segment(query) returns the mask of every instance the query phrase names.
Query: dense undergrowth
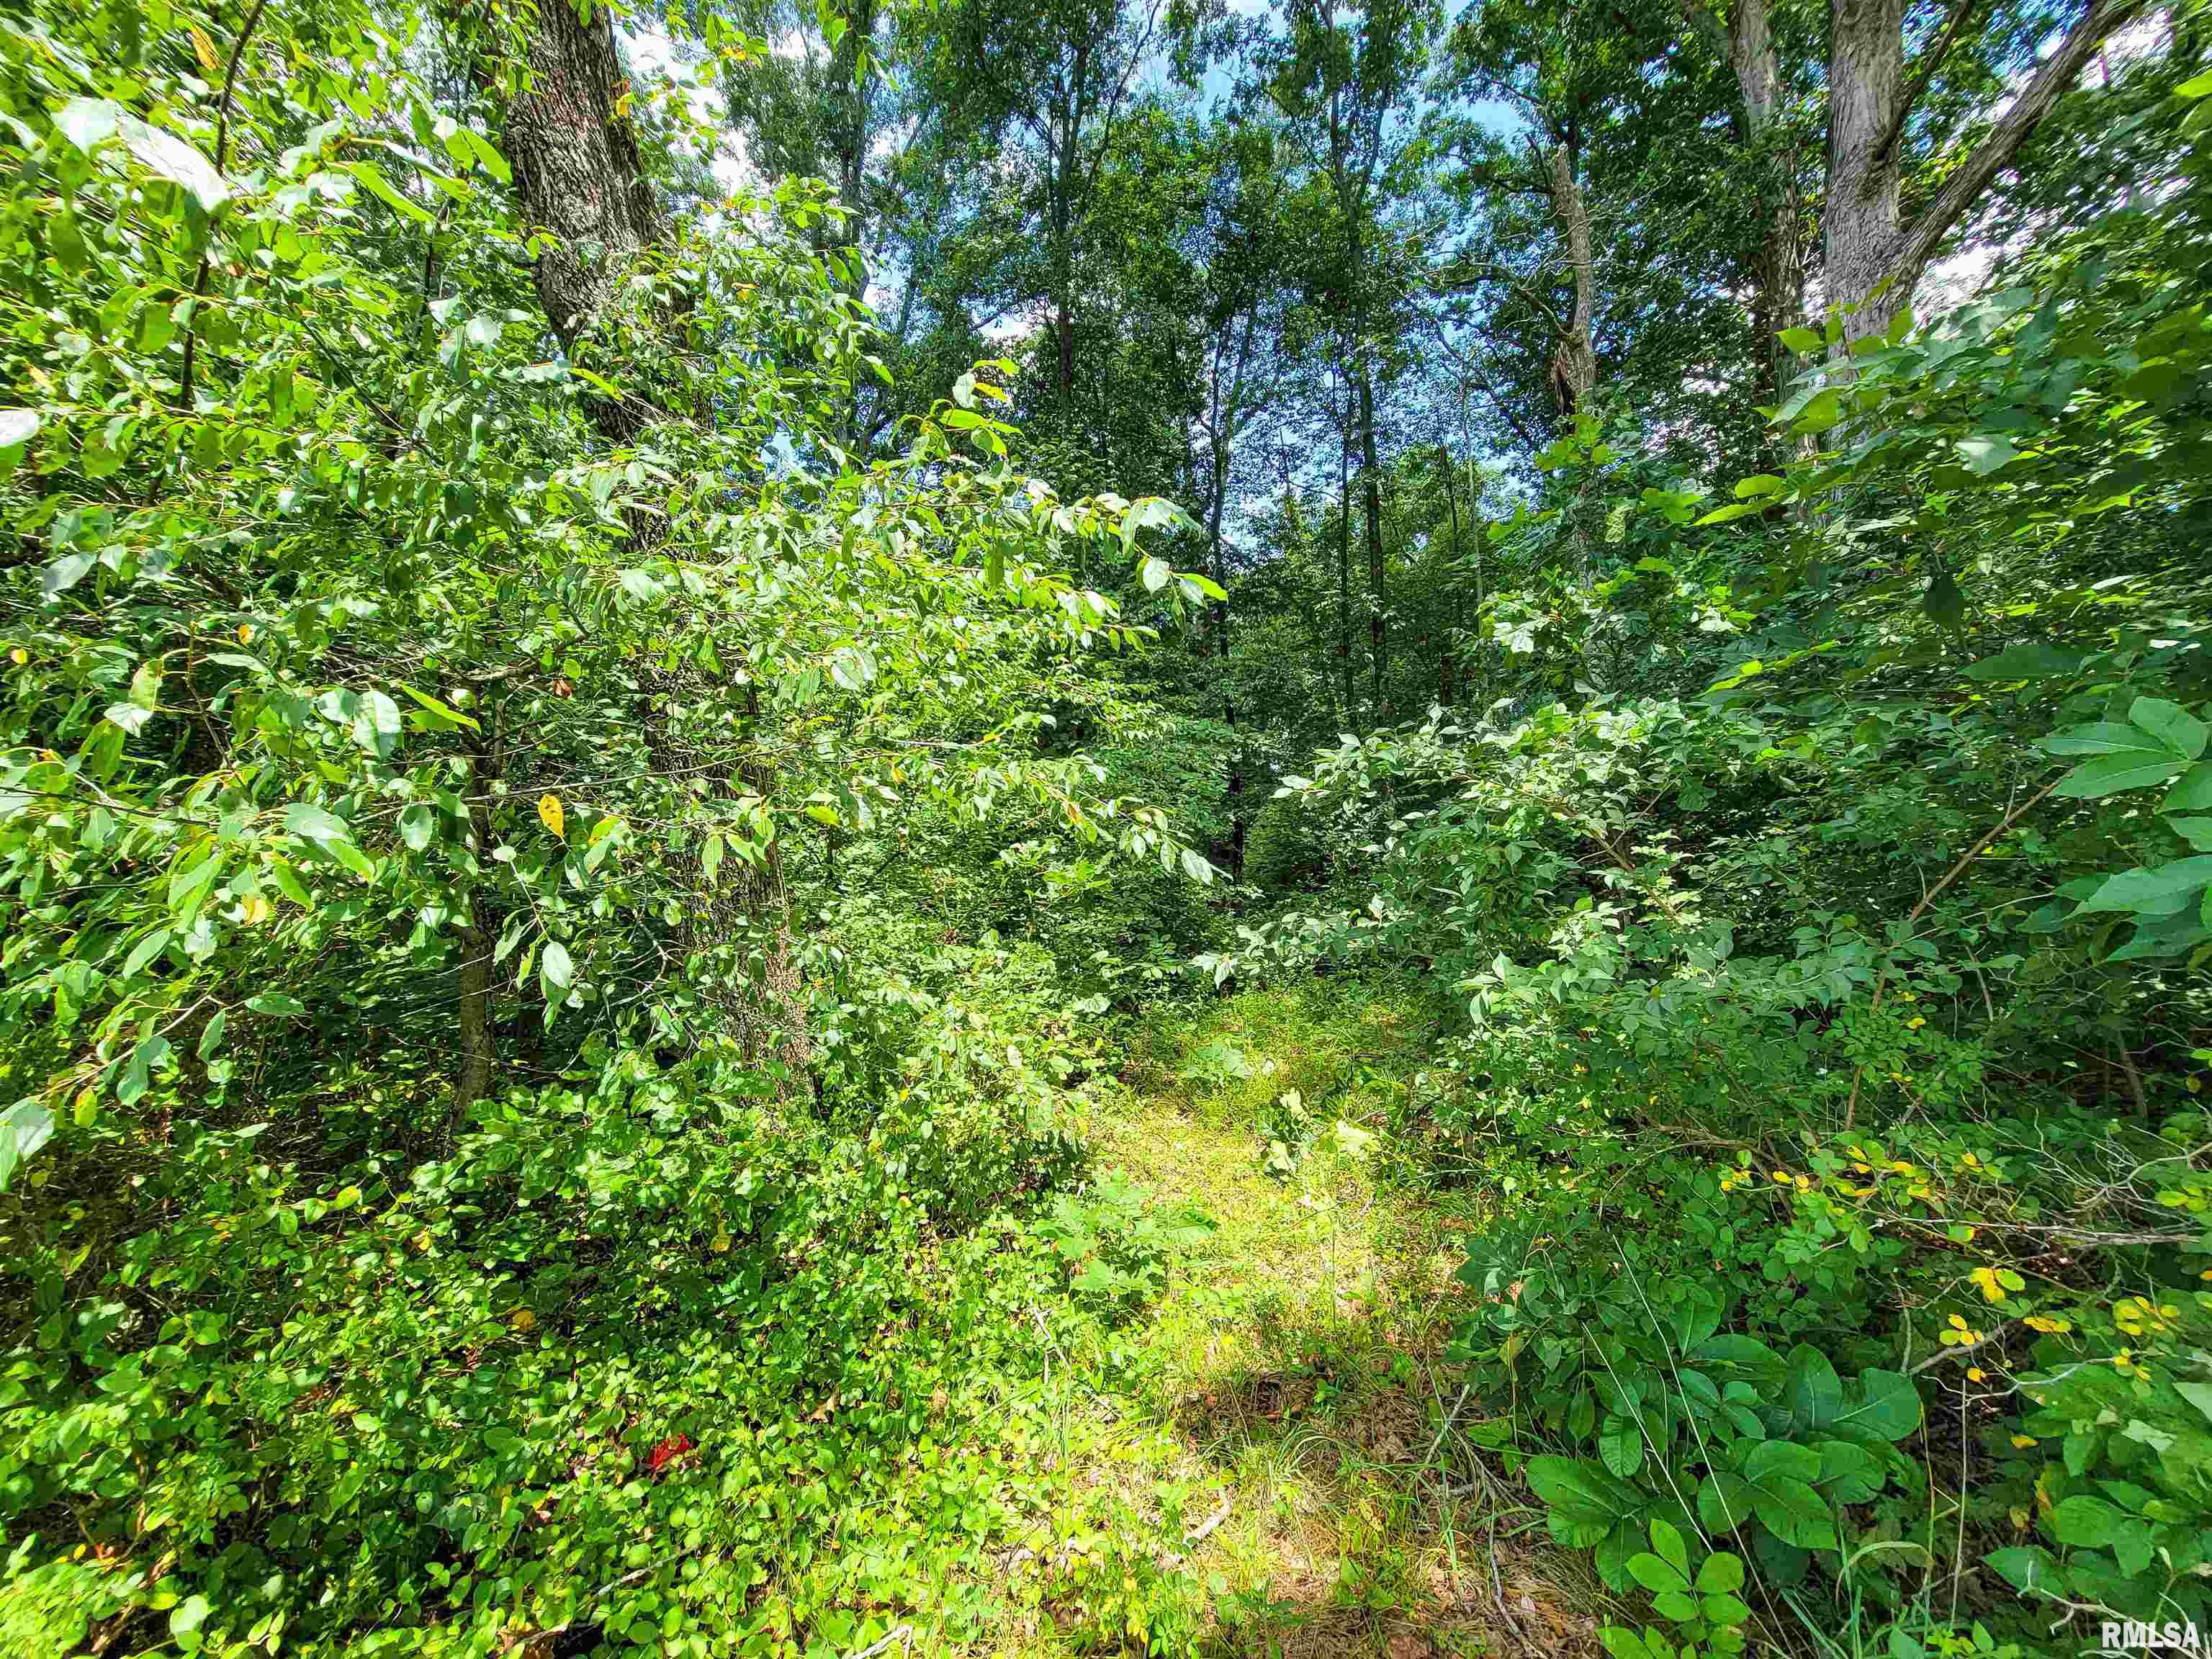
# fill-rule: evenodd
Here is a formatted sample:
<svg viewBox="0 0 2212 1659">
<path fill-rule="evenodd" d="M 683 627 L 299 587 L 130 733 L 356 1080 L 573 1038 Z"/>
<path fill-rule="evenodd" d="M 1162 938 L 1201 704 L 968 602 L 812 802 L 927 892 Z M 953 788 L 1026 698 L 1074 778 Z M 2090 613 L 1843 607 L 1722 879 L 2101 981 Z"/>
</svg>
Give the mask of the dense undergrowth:
<svg viewBox="0 0 2212 1659">
<path fill-rule="evenodd" d="M 1587 389 L 1516 484 L 1398 456 L 1389 569 L 1369 410 L 1369 718 L 1352 690 L 1350 438 L 1329 524 L 1285 468 L 1279 544 L 1224 622 L 1224 540 L 1162 497 L 1062 491 L 1029 477 L 1012 415 L 1038 412 L 1041 356 L 959 365 L 863 432 L 888 352 L 845 203 L 795 179 L 676 215 L 715 131 L 672 82 L 636 111 L 603 11 L 256 4 L 247 20 L 108 0 L 0 21 L 0 499 L 12 536 L 0 562 L 0 1652 L 32 1656 L 1202 1654 L 2001 1655 L 2078 1649 L 2109 1619 L 2212 1626 L 2211 728 L 2206 667 L 2208 77 L 2170 52 L 2119 75 L 2121 160 L 2152 155 L 2156 189 L 2085 187 L 1943 315 L 1840 313 L 1779 336 L 1796 359 L 1741 444 L 1772 471 L 1686 477 L 1679 443 Z M 548 188 L 551 110 L 603 141 L 605 193 Z M 774 54 L 715 17 L 702 51 L 732 75 Z M 1328 337 L 1341 308 L 1318 277 L 1313 310 L 1282 341 Z M 1307 84 L 1262 49 L 1286 121 Z M 1063 432 L 1044 470 L 1089 476 Z"/>
</svg>

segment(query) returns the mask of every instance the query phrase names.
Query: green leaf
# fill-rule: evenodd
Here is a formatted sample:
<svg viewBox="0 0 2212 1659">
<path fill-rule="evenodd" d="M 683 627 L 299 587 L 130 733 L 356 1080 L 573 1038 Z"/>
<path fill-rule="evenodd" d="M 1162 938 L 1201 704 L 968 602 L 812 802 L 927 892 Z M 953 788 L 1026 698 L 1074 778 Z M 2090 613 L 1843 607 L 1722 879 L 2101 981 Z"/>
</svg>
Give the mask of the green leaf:
<svg viewBox="0 0 2212 1659">
<path fill-rule="evenodd" d="M 2162 782 L 2187 763 L 2181 757 L 2171 755 L 2150 757 L 2146 751 L 2136 750 L 2100 756 L 2076 767 L 2057 785 L 2052 793 L 2060 798 L 2093 799 Z"/>
<path fill-rule="evenodd" d="M 361 160 L 344 163 L 344 170 L 355 177 L 375 196 L 387 205 L 418 224 L 427 227 L 435 226 L 435 217 L 431 212 L 401 192 L 392 185 L 374 161 Z"/>
<path fill-rule="evenodd" d="M 1806 1343 L 1794 1346 L 1788 1356 L 1784 1395 L 1796 1423 L 1802 1430 L 1816 1431 L 1825 1427 L 1841 1415 L 1844 1401 L 1843 1383 L 1826 1356 Z"/>
<path fill-rule="evenodd" d="M 540 975 L 545 985 L 555 990 L 565 991 L 572 982 L 573 965 L 569 953 L 560 941 L 549 939 L 542 951 L 539 962 Z"/>
<path fill-rule="evenodd" d="M 2176 781 L 2160 804 L 2160 811 L 2166 813 L 2212 811 L 2212 762 L 2203 762 L 2192 767 Z"/>
<path fill-rule="evenodd" d="M 1745 1571 L 1741 1557 L 1721 1551 L 1709 1556 L 1700 1567 L 1694 1588 L 1701 1593 L 1714 1594 L 1732 1594 L 1740 1589 L 1745 1582 Z"/>
<path fill-rule="evenodd" d="M 246 1006 L 250 1011 L 272 1018 L 301 1018 L 308 1012 L 305 1004 L 296 998 L 286 994 L 276 992 L 263 992 L 247 999 Z"/>
<path fill-rule="evenodd" d="M 203 1595 L 194 1595 L 175 1607 L 171 1615 L 169 1624 L 172 1635 L 180 1637 L 198 1632 L 212 1608 L 209 1601 Z"/>
<path fill-rule="evenodd" d="M 2133 725 L 2108 722 L 2094 722 L 2054 731 L 2042 739 L 2040 746 L 2054 755 L 2134 755 L 2147 760 L 2166 757 L 2171 752 L 2164 744 Z"/>
<path fill-rule="evenodd" d="M 1641 1433 L 1633 1423 L 1619 1416 L 1608 1416 L 1599 1435 L 1598 1444 L 1601 1461 L 1612 1474 L 1624 1479 L 1632 1478 L 1643 1466 L 1645 1449 Z"/>
<path fill-rule="evenodd" d="M 2089 1548 L 2110 1547 L 2134 1523 L 2127 1513 L 2101 1498 L 2078 1493 L 2060 1500 L 2051 1517 L 2051 1536 L 2068 1547 Z"/>
<path fill-rule="evenodd" d="M 1753 1517 L 1755 1512 L 1753 1488 L 1747 1481 L 1730 1470 L 1712 1469 L 1699 1487 L 1697 1498 L 1698 1520 L 1710 1534 L 1728 1533 Z"/>
<path fill-rule="evenodd" d="M 122 974 L 126 980 L 136 978 L 142 970 L 167 948 L 173 936 L 169 929 L 161 928 L 150 933 L 132 948 L 124 962 Z"/>
<path fill-rule="evenodd" d="M 1996 434 L 1982 434 L 1959 440 L 1954 446 L 1969 472 L 1977 477 L 1985 477 L 1998 471 L 2020 457 L 2020 452 L 2004 437 Z"/>
<path fill-rule="evenodd" d="M 1883 1471 L 1875 1455 L 1862 1445 L 1842 1440 L 1829 1440 L 1819 1443 L 1819 1471 L 1814 1483 L 1832 1502 L 1846 1505 L 1873 1501 L 1886 1483 Z"/>
<path fill-rule="evenodd" d="M 1741 1465 L 1741 1474 L 1755 1486 L 1785 1477 L 1811 1485 L 1820 1474 L 1822 1462 L 1820 1453 L 1809 1446 L 1786 1440 L 1767 1440 L 1753 1447 Z"/>
<path fill-rule="evenodd" d="M 1779 1380 L 1787 1370 L 1784 1358 L 1773 1348 L 1751 1336 L 1725 1332 L 1708 1338 L 1691 1351 L 1688 1357 L 1705 1368 L 1723 1367 L 1756 1376 Z"/>
<path fill-rule="evenodd" d="M 1871 1367 L 1860 1372 L 1833 1426 L 1860 1437 L 1871 1437 L 1890 1442 L 1902 1441 L 1917 1430 L 1922 1419 L 1922 1401 L 1910 1377 L 1902 1373 Z"/>
<path fill-rule="evenodd" d="M 2115 874 L 2106 880 L 2080 907 L 2082 912 L 2128 912 L 2165 915 L 2184 908 L 2188 897 L 2212 882 L 2212 854 L 2183 859 L 2154 868 L 2140 868 Z"/>
<path fill-rule="evenodd" d="M 1970 678 L 1986 681 L 1998 681 L 2066 678 L 2078 672 L 2082 659 L 2077 654 L 2063 652 L 2041 641 L 2017 642 L 1997 654 L 1972 664 L 1963 672 Z"/>
<path fill-rule="evenodd" d="M 444 702 L 404 682 L 396 682 L 399 690 L 434 718 L 432 729 L 444 729 L 448 726 L 464 727 L 471 731 L 480 731 L 480 726 L 475 720 L 451 708 Z"/>
<path fill-rule="evenodd" d="M 1841 394 L 1836 388 L 1823 388 L 1808 401 L 1791 426 L 1791 432 L 1801 434 L 1815 434 L 1826 431 L 1840 422 L 1844 416 L 1844 406 Z"/>
<path fill-rule="evenodd" d="M 2174 1384 L 2177 1392 L 2206 1418 L 2209 1422 L 2212 1422 L 2212 1384 L 2191 1382 L 2179 1382 Z"/>
<path fill-rule="evenodd" d="M 1982 1559 L 2003 1578 L 2022 1594 L 2057 1596 L 2066 1591 L 2066 1576 L 2057 1559 L 2048 1551 L 2038 1546 L 2016 1546 L 1994 1551 Z"/>
<path fill-rule="evenodd" d="M 2140 696 L 2130 704 L 2129 723 L 2154 735 L 2166 749 L 2193 761 L 2203 754 L 2208 733 L 2207 726 L 2181 706 L 2166 700 Z"/>
<path fill-rule="evenodd" d="M 52 1136 L 54 1125 L 51 1112 L 40 1102 L 28 1098 L 18 1101 L 0 1115 L 0 1191 L 5 1191 L 15 1170 L 42 1147 Z"/>
<path fill-rule="evenodd" d="M 373 689 L 362 695 L 351 727 L 352 738 L 358 746 L 382 759 L 389 759 L 397 747 L 402 728 L 398 709 L 395 702 L 383 691 Z"/>
<path fill-rule="evenodd" d="M 1627 1571 L 1638 1584 L 1655 1593 L 1670 1590 L 1679 1593 L 1687 1588 L 1688 1580 L 1681 1571 L 1656 1554 L 1645 1553 L 1631 1556 L 1626 1564 Z"/>
<path fill-rule="evenodd" d="M 1778 337 L 1783 344 L 1794 353 L 1800 356 L 1808 356 L 1822 351 L 1825 343 L 1820 335 L 1812 330 L 1802 327 L 1791 327 L 1779 331 Z"/>
<path fill-rule="evenodd" d="M 120 105 L 107 100 L 78 97 L 70 99 L 55 116 L 56 127 L 78 149 L 88 154 L 118 131 L 124 112 Z"/>
<path fill-rule="evenodd" d="M 1147 592 L 1157 592 L 1166 586 L 1172 577 L 1173 572 L 1166 561 L 1156 556 L 1146 558 L 1141 568 L 1141 580 Z"/>
<path fill-rule="evenodd" d="M 191 195 L 205 212 L 212 213 L 229 198 L 229 185 L 211 161 L 191 144 L 176 134 L 125 113 L 119 119 L 119 130 L 129 151 L 149 172 L 175 183 Z"/>
<path fill-rule="evenodd" d="M 1673 1567 L 1678 1577 L 1686 1585 L 1688 1578 L 1688 1558 L 1686 1544 L 1680 1529 L 1663 1518 L 1656 1518 L 1650 1522 L 1650 1535 L 1654 1550 L 1663 1560 Z"/>
<path fill-rule="evenodd" d="M 1785 482 L 1776 475 L 1759 474 L 1742 478 L 1735 485 L 1734 493 L 1739 500 L 1747 501 L 1763 499 L 1781 493 Z"/>
<path fill-rule="evenodd" d="M 1120 525 L 1120 535 L 1125 551 L 1133 556 L 1136 538 L 1141 530 L 1149 527 L 1196 529 L 1195 525 L 1182 510 L 1164 498 L 1147 496 L 1133 502 L 1122 515 Z"/>
<path fill-rule="evenodd" d="M 1752 1486 L 1752 1501 L 1758 1517 L 1774 1535 L 1786 1543 L 1808 1550 L 1835 1548 L 1837 1541 L 1834 1522 L 1827 1504 L 1808 1483 L 1785 1476 Z"/>
<path fill-rule="evenodd" d="M 284 826 L 289 832 L 315 842 L 327 844 L 350 843 L 352 838 L 350 828 L 345 822 L 319 805 L 309 802 L 295 801 L 287 805 L 283 817 Z"/>
<path fill-rule="evenodd" d="M 1654 1601 L 1655 1609 L 1666 1618 L 1679 1623 L 1686 1623 L 1698 1617 L 1698 1607 L 1683 1589 L 1667 1589 L 1657 1591 Z"/>
<path fill-rule="evenodd" d="M 50 600 L 75 586 L 97 564 L 97 553 L 87 550 L 78 550 L 63 556 L 49 565 L 43 576 L 41 586 L 43 597 Z"/>
<path fill-rule="evenodd" d="M 1739 501 L 1723 506 L 1699 517 L 1695 522 L 1698 526 L 1718 525 L 1764 512 L 1768 503 L 1762 501 Z"/>
<path fill-rule="evenodd" d="M 431 807 L 421 802 L 415 802 L 404 808 L 399 817 L 399 829 L 403 843 L 412 851 L 422 852 L 428 848 L 434 837 L 435 828 L 435 814 Z"/>
<path fill-rule="evenodd" d="M 1641 1491 L 1614 1478 L 1601 1467 L 1586 1460 L 1547 1455 L 1529 1460 L 1525 1475 L 1532 1490 L 1551 1508 L 1573 1518 L 1611 1522 L 1638 1512 L 1644 1504 Z"/>
<path fill-rule="evenodd" d="M 1923 599 L 1923 610 L 1930 619 L 1947 629 L 1956 630 L 1962 627 L 1966 617 L 1966 601 L 1964 592 L 1948 571 L 1941 571 L 1931 580 Z"/>
<path fill-rule="evenodd" d="M 0 450 L 15 447 L 26 443 L 40 428 L 41 418 L 37 410 L 21 408 L 0 408 Z"/>
</svg>

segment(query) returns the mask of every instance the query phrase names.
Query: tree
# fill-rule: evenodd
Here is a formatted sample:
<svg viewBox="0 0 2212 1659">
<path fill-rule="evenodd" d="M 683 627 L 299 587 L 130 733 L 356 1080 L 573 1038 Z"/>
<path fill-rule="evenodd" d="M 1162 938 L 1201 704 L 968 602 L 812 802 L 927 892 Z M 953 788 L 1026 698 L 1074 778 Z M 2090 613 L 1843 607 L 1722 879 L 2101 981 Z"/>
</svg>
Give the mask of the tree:
<svg viewBox="0 0 2212 1659">
<path fill-rule="evenodd" d="M 1440 15 L 1423 0 L 1378 0 L 1339 13 L 1302 0 L 1290 10 L 1286 37 L 1262 52 L 1263 87 L 1326 184 L 1336 258 L 1317 273 L 1337 319 L 1347 372 L 1364 514 L 1373 714 L 1388 720 L 1388 651 L 1377 432 L 1378 329 L 1393 313 L 1391 276 L 1401 276 L 1386 245 L 1386 213 L 1410 132 L 1404 119 L 1419 89 Z"/>
<path fill-rule="evenodd" d="M 1909 222 L 1902 212 L 1902 185 L 1907 137 L 1916 110 L 1975 9 L 1969 0 L 1958 0 L 1935 40 L 1913 60 L 1907 76 L 1905 0 L 1838 0 L 1832 10 L 1827 66 L 1829 110 L 1826 187 L 1823 207 L 1824 272 L 1829 304 L 1841 309 L 1847 343 L 1881 332 L 1893 311 L 1908 306 L 1930 260 L 2112 33 L 2143 13 L 2140 0 L 2094 0 L 2026 80 L 1987 133 L 1960 155 L 1944 155 L 1936 166 L 1942 181 Z"/>
</svg>

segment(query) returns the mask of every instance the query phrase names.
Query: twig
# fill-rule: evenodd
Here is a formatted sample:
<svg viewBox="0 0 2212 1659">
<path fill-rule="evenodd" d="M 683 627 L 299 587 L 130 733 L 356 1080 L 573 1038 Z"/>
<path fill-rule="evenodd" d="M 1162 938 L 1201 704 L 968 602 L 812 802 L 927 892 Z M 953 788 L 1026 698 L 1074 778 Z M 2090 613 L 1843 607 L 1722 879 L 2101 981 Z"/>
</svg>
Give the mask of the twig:
<svg viewBox="0 0 2212 1659">
<path fill-rule="evenodd" d="M 1423 1461 L 1422 1468 L 1425 1468 L 1433 1463 L 1437 1453 L 1466 1401 L 1471 1389 L 1471 1383 L 1462 1386 L 1455 1401 L 1445 1417 Z"/>
<path fill-rule="evenodd" d="M 1218 1509 L 1194 1529 L 1185 1536 L 1184 1547 L 1186 1551 L 1195 1547 L 1219 1527 L 1231 1513 L 1234 1498 L 1229 1495 L 1224 1495 Z"/>
<path fill-rule="evenodd" d="M 234 43 L 228 59 L 218 110 L 217 135 L 213 166 L 219 177 L 227 166 L 229 122 L 240 62 L 268 3 L 268 0 L 256 0 Z M 185 337 L 179 405 L 188 415 L 191 410 L 198 302 L 204 298 L 210 270 L 214 226 L 209 225 L 210 251 L 203 252 L 197 268 L 192 295 L 195 302 Z"/>
<path fill-rule="evenodd" d="M 902 1624 L 872 1644 L 852 1656 L 852 1659 L 872 1659 L 887 1650 L 895 1643 L 901 1644 L 910 1653 L 913 1632 L 911 1625 Z"/>
<path fill-rule="evenodd" d="M 1917 1375 L 1954 1356 L 1963 1356 L 1995 1340 L 2007 1331 L 2014 1322 L 2008 1321 L 2000 1323 L 1981 1336 L 1967 1342 L 1942 1347 L 1924 1359 L 1912 1365 L 1908 1374 Z"/>
</svg>

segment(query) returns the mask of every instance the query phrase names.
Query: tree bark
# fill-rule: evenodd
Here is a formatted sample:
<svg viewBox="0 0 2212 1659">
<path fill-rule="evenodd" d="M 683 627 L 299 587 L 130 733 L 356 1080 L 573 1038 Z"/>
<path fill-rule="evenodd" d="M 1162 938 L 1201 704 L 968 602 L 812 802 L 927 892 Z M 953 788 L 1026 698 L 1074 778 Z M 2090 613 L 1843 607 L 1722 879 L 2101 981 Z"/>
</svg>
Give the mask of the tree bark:
<svg viewBox="0 0 2212 1659">
<path fill-rule="evenodd" d="M 1384 555 L 1380 520 L 1379 477 L 1372 380 L 1369 366 L 1363 361 L 1358 386 L 1359 426 L 1363 481 L 1365 542 L 1369 591 L 1372 687 L 1371 718 L 1386 724 L 1391 713 L 1387 676 L 1386 605 Z"/>
<path fill-rule="evenodd" d="M 533 276 L 544 311 L 565 350 L 574 355 L 615 297 L 617 285 L 641 253 L 665 234 L 634 129 L 617 108 L 626 86 L 608 7 L 593 5 L 588 21 L 580 21 L 577 6 L 546 0 L 532 9 L 526 53 L 530 87 L 506 111 L 504 144 L 513 167 L 514 191 L 528 226 L 551 231 L 554 240 L 533 261 Z M 612 442 L 633 437 L 639 423 L 628 404 L 592 404 L 593 422 Z"/>
<path fill-rule="evenodd" d="M 1765 0 L 1733 0 L 1728 22 L 1728 52 L 1739 88 L 1745 143 L 1752 151 L 1759 170 L 1761 191 L 1760 240 L 1753 261 L 1753 326 L 1759 338 L 1769 392 L 1778 399 L 1790 368 L 1791 354 L 1778 339 L 1781 331 L 1800 325 L 1803 320 L 1804 260 L 1800 230 L 1801 203 L 1796 168 L 1781 144 L 1784 88 L 1778 56 L 1772 37 Z"/>
<path fill-rule="evenodd" d="M 1462 555 L 1461 521 L 1454 479 L 1455 467 L 1448 445 L 1438 445 L 1438 459 L 1445 487 L 1450 514 L 1454 573 L 1447 586 L 1452 595 L 1452 616 L 1444 627 L 1438 669 L 1438 702 L 1447 712 L 1455 708 L 1457 694 L 1456 653 L 1457 634 L 1460 623 L 1457 568 Z"/>
<path fill-rule="evenodd" d="M 1564 141 L 1553 143 L 1545 155 L 1548 194 L 1567 252 L 1574 289 L 1573 307 L 1567 327 L 1556 343 L 1552 369 L 1553 392 L 1563 420 L 1571 422 L 1595 392 L 1598 374 L 1591 333 L 1595 310 L 1595 280 L 1590 222 L 1587 205 L 1577 179 L 1573 146 Z"/>
<path fill-rule="evenodd" d="M 1352 442 L 1347 407 L 1347 421 L 1340 432 L 1339 539 L 1337 568 L 1338 610 L 1337 645 L 1344 719 L 1347 726 L 1354 723 L 1353 670 L 1350 641 L 1351 618 L 1349 576 L 1352 505 L 1350 492 L 1350 459 Z"/>
<path fill-rule="evenodd" d="M 1823 222 L 1828 301 L 1841 307 L 1846 343 L 1880 333 L 1897 311 L 1907 306 L 1929 260 L 2110 35 L 2145 10 L 2145 0 L 2094 0 L 2050 58 L 2042 64 L 1979 146 L 1954 167 L 1925 210 L 1909 227 L 1900 221 L 1900 180 L 1904 133 L 1925 75 L 1907 89 L 1903 42 L 1904 0 L 1832 0 L 1827 200 Z"/>
</svg>

